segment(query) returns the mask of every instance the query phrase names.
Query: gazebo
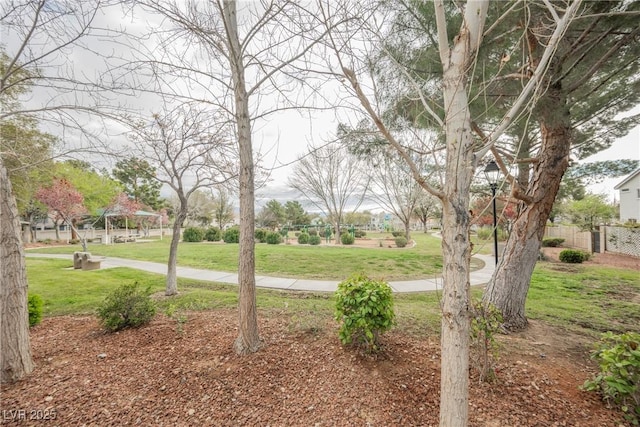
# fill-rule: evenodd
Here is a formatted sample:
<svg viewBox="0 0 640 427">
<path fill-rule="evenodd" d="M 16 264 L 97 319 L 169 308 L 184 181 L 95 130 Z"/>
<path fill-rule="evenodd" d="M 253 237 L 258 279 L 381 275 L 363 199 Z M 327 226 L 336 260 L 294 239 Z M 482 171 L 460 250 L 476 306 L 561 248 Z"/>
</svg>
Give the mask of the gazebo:
<svg viewBox="0 0 640 427">
<path fill-rule="evenodd" d="M 118 209 L 111 209 L 104 212 L 105 222 L 105 244 L 110 244 L 111 240 L 109 236 L 109 217 L 125 217 L 125 231 L 127 235 L 129 234 L 128 227 L 128 216 L 147 217 L 161 217 L 162 215 L 156 213 L 139 210 L 132 215 L 128 215 L 122 212 Z M 162 221 L 160 221 L 160 240 L 162 240 Z"/>
</svg>

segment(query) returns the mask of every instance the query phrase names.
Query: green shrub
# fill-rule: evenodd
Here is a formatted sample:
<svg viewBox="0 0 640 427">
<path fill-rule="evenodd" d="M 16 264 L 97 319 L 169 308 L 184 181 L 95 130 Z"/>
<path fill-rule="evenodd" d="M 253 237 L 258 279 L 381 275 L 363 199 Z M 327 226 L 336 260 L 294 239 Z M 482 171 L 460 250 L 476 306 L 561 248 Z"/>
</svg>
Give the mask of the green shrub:
<svg viewBox="0 0 640 427">
<path fill-rule="evenodd" d="M 493 237 L 493 228 L 487 227 L 481 227 L 477 229 L 476 230 L 476 236 L 481 240 L 486 240 Z"/>
<path fill-rule="evenodd" d="M 624 413 L 626 418 L 634 425 L 640 425 L 640 334 L 633 332 L 617 335 L 608 331 L 596 345 L 596 349 L 592 352 L 591 357 L 599 364 L 600 372 L 591 380 L 586 381 L 583 386 L 584 390 L 600 392 L 605 400 L 619 406 Z"/>
<path fill-rule="evenodd" d="M 206 231 L 204 235 L 204 240 L 212 242 L 216 242 L 221 240 L 222 234 L 220 229 L 216 227 L 211 227 L 206 230 Z"/>
<path fill-rule="evenodd" d="M 321 242 L 321 237 L 316 234 L 317 235 L 310 235 L 309 238 L 308 243 L 311 245 L 319 245 Z"/>
<path fill-rule="evenodd" d="M 222 238 L 225 243 L 239 243 L 239 228 L 235 227 L 233 227 L 224 231 Z"/>
<path fill-rule="evenodd" d="M 341 322 L 339 337 L 343 345 L 353 344 L 363 348 L 367 353 L 376 352 L 379 348 L 379 335 L 392 327 L 394 320 L 393 300 L 391 287 L 386 282 L 373 280 L 362 274 L 357 274 L 338 284 L 338 288 L 335 294 L 336 300 L 335 319 Z"/>
<path fill-rule="evenodd" d="M 544 238 L 542 242 L 542 246 L 545 247 L 557 247 L 561 245 L 565 240 L 566 239 L 560 238 Z"/>
<path fill-rule="evenodd" d="M 355 230 L 354 234 L 356 238 L 362 238 L 366 236 L 366 232 L 362 230 Z"/>
<path fill-rule="evenodd" d="M 204 234 L 205 234 L 203 229 L 196 227 L 189 227 L 184 230 L 183 235 L 183 242 L 202 242 L 204 238 Z"/>
<path fill-rule="evenodd" d="M 350 233 L 346 232 L 344 232 L 340 237 L 342 244 L 347 245 L 351 245 L 355 242 L 355 238 Z"/>
<path fill-rule="evenodd" d="M 471 364 L 478 372 L 480 381 L 487 381 L 495 379 L 495 364 L 498 354 L 499 345 L 495 338 L 499 331 L 503 322 L 503 318 L 501 312 L 494 306 L 490 304 L 486 305 L 479 300 L 472 301 L 470 337 L 470 360 Z"/>
<path fill-rule="evenodd" d="M 36 325 L 40 323 L 42 319 L 42 313 L 44 304 L 42 299 L 39 295 L 35 294 L 28 294 L 28 312 L 29 326 L 31 327 Z"/>
<path fill-rule="evenodd" d="M 589 254 L 583 251 L 571 249 L 565 249 L 560 252 L 559 257 L 559 261 L 566 263 L 581 263 L 589 258 Z"/>
<path fill-rule="evenodd" d="M 268 231 L 264 229 L 256 229 L 254 233 L 254 237 L 259 243 L 263 243 L 266 242 L 266 237 L 268 233 Z"/>
<path fill-rule="evenodd" d="M 395 238 L 395 243 L 397 247 L 402 248 L 406 247 L 407 243 L 408 243 L 407 239 L 403 236 L 400 236 Z"/>
<path fill-rule="evenodd" d="M 279 244 L 283 242 L 283 238 L 281 234 L 277 232 L 269 232 L 266 236 L 266 243 L 269 244 Z"/>
<path fill-rule="evenodd" d="M 316 229 L 312 229 L 308 231 L 308 234 L 311 236 L 316 236 L 318 235 L 318 231 Z"/>
<path fill-rule="evenodd" d="M 154 303 L 150 297 L 150 288 L 144 289 L 140 289 L 138 282 L 129 284 L 125 284 L 117 288 L 105 298 L 98 308 L 98 316 L 104 328 L 112 332 L 118 331 L 130 327 L 138 327 L 150 322 L 155 315 L 156 309 Z"/>
<path fill-rule="evenodd" d="M 404 232 L 402 231 L 392 231 L 392 236 L 395 237 L 399 237 L 404 235 Z"/>
<path fill-rule="evenodd" d="M 298 243 L 301 244 L 308 244 L 309 242 L 310 235 L 307 233 L 303 233 L 300 233 L 298 237 Z"/>
</svg>

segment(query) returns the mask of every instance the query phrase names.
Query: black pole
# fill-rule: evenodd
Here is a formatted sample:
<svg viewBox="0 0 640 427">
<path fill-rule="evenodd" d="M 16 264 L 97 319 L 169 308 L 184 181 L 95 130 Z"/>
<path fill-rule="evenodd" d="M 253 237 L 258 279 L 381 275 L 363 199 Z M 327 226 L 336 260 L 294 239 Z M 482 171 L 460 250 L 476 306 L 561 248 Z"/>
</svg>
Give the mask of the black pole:
<svg viewBox="0 0 640 427">
<path fill-rule="evenodd" d="M 491 184 L 490 186 L 492 191 L 493 201 L 493 220 L 494 242 L 494 248 L 495 260 L 496 266 L 498 263 L 498 244 L 497 221 L 496 198 L 497 184 Z"/>
</svg>

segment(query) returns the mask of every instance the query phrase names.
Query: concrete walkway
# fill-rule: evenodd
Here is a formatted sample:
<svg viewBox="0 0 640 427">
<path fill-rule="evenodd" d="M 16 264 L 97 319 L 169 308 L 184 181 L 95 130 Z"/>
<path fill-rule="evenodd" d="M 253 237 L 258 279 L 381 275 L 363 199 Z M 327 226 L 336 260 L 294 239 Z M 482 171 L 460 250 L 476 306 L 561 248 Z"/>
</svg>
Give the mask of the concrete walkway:
<svg viewBox="0 0 640 427">
<path fill-rule="evenodd" d="M 336 292 L 338 281 L 330 281 L 306 279 L 280 278 L 265 276 L 256 276 L 256 286 L 263 288 L 309 291 L 330 292 Z M 232 284 L 238 285 L 238 275 L 233 273 L 177 266 L 177 276 L 183 278 Z M 101 266 L 103 268 L 126 267 L 164 275 L 167 273 L 167 264 L 111 257 L 106 257 Z M 394 292 L 401 293 L 442 290 L 442 278 L 424 279 L 405 281 L 393 281 L 389 282 Z M 493 273 L 495 266 L 494 258 L 490 255 L 478 255 L 473 256 L 484 262 L 484 267 L 470 273 L 470 285 L 474 286 L 488 283 Z M 40 254 L 27 251 L 26 257 L 32 257 L 66 259 L 72 261 L 73 255 L 49 254 Z"/>
</svg>

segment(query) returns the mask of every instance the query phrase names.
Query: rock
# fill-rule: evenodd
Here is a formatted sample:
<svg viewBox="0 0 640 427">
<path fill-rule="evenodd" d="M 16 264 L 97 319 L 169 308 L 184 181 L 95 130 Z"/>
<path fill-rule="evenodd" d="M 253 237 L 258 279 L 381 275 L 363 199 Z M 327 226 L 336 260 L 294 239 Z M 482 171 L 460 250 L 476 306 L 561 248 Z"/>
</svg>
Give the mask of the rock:
<svg viewBox="0 0 640 427">
<path fill-rule="evenodd" d="M 105 353 L 101 353 L 97 355 L 98 360 L 99 359 L 103 359 L 107 357 L 107 354 Z"/>
</svg>

